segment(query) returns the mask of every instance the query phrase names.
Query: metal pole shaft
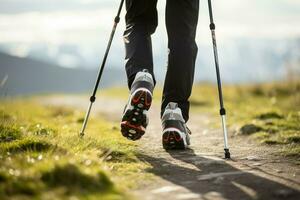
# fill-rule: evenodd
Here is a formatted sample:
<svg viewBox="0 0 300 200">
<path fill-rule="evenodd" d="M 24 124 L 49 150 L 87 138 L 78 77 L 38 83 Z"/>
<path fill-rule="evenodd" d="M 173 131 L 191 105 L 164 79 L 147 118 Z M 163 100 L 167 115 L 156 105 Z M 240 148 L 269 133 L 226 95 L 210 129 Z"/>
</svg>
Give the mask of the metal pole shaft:
<svg viewBox="0 0 300 200">
<path fill-rule="evenodd" d="M 97 78 L 95 84 L 93 92 L 91 97 L 90 98 L 90 103 L 87 110 L 85 117 L 80 134 L 81 137 L 84 136 L 84 132 L 89 118 L 93 103 L 94 103 L 96 99 L 96 95 L 97 91 L 102 75 L 104 68 L 112 42 L 117 26 L 120 20 L 120 14 L 123 6 L 124 0 L 121 0 L 118 10 L 118 12 L 114 20 L 114 23 L 107 46 L 102 62 L 101 66 L 100 66 Z"/>
<path fill-rule="evenodd" d="M 210 27 L 212 39 L 214 56 L 216 72 L 218 89 L 219 98 L 220 106 L 220 112 L 222 124 L 223 133 L 224 137 L 224 144 L 225 158 L 230 158 L 230 154 L 228 144 L 227 132 L 226 123 L 226 111 L 224 107 L 222 89 L 222 85 L 220 76 L 219 65 L 217 47 L 215 29 L 215 25 L 213 20 L 213 16 L 212 9 L 211 0 L 208 0 L 208 5 L 210 21 Z"/>
<path fill-rule="evenodd" d="M 83 123 L 82 128 L 80 134 L 81 137 L 84 136 L 84 132 L 87 124 L 87 119 L 88 121 L 91 110 L 92 106 L 92 102 L 91 101 L 87 109 L 85 117 Z"/>
</svg>

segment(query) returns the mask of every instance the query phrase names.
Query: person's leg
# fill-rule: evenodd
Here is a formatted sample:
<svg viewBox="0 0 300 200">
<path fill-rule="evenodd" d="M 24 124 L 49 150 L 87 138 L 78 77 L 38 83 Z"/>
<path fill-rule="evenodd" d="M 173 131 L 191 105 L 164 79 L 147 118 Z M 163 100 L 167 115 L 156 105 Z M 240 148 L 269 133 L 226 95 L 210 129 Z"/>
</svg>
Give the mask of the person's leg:
<svg viewBox="0 0 300 200">
<path fill-rule="evenodd" d="M 126 0 L 126 11 L 127 9 L 126 18 L 126 29 L 124 33 L 124 38 L 126 54 L 125 59 L 126 64 L 125 65 L 128 81 L 128 85 L 130 89 L 136 74 L 144 69 L 147 69 L 154 79 L 153 68 L 153 60 L 152 51 L 151 36 L 155 31 L 158 22 L 157 17 L 157 12 L 156 8 L 157 0 Z"/>
<path fill-rule="evenodd" d="M 152 97 L 154 86 L 153 61 L 151 39 L 151 35 L 155 30 L 157 26 L 157 13 L 156 8 L 157 0 L 126 0 L 126 7 L 127 11 L 126 16 L 126 29 L 124 33 L 124 38 L 126 53 L 126 71 L 128 79 L 128 86 L 130 90 L 130 95 L 122 116 L 121 125 L 121 132 L 123 136 L 131 140 L 139 140 L 144 134 L 149 121 L 147 114 L 152 102 Z"/>
<path fill-rule="evenodd" d="M 166 11 L 166 24 L 168 36 L 168 46 L 169 50 L 168 61 L 168 66 L 164 85 L 162 103 L 161 116 L 169 102 L 176 102 L 182 111 L 184 120 L 187 122 L 189 117 L 189 99 L 191 92 L 193 83 L 195 63 L 197 52 L 197 46 L 195 41 L 197 22 L 198 22 L 199 0 L 167 0 Z"/>
</svg>

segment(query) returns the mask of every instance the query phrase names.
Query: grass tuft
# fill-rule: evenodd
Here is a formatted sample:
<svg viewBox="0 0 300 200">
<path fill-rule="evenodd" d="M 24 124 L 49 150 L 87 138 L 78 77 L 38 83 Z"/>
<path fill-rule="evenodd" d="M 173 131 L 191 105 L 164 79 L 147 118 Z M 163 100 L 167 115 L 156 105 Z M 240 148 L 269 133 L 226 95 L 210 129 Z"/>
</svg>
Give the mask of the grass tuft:
<svg viewBox="0 0 300 200">
<path fill-rule="evenodd" d="M 22 195 L 31 196 L 38 195 L 40 192 L 39 188 L 40 190 L 42 187 L 42 185 L 40 183 L 33 180 L 29 178 L 19 178 L 17 179 L 11 178 L 7 180 L 5 185 L 4 187 L 4 191 L 3 191 L 7 196 Z"/>
<path fill-rule="evenodd" d="M 0 171 L 0 183 L 3 182 L 5 182 L 8 178 L 7 174 L 2 171 Z"/>
<path fill-rule="evenodd" d="M 98 172 L 97 176 L 88 175 L 81 172 L 77 166 L 71 164 L 67 164 L 63 166 L 56 166 L 50 171 L 44 172 L 41 177 L 42 181 L 48 185 L 52 187 L 58 187 L 63 186 L 69 190 L 79 190 L 82 192 L 105 192 L 109 191 L 113 189 L 113 184 L 106 175 L 102 172 Z"/>
<path fill-rule="evenodd" d="M 271 119 L 281 119 L 284 117 L 276 112 L 266 112 L 268 113 L 264 113 L 257 116 L 257 118 L 262 120 Z"/>
<path fill-rule="evenodd" d="M 49 150 L 53 145 L 45 141 L 35 139 L 28 138 L 20 140 L 19 140 L 4 144 L 0 144 L 0 149 L 5 152 L 15 153 L 31 151 L 32 152 L 41 152 Z"/>
<path fill-rule="evenodd" d="M 12 126 L 1 125 L 0 123 L 0 142 L 10 142 L 21 138 L 21 131 L 18 129 Z"/>
<path fill-rule="evenodd" d="M 262 144 L 263 143 L 270 145 L 285 144 L 283 141 L 281 141 L 273 139 L 264 139 L 266 140 L 262 140 Z"/>
<path fill-rule="evenodd" d="M 287 143 L 298 143 L 299 145 L 300 141 L 300 136 L 298 135 L 294 135 L 296 136 L 288 136 L 286 139 Z"/>
<path fill-rule="evenodd" d="M 82 117 L 81 117 L 77 119 L 76 122 L 81 124 L 82 123 L 84 122 L 84 118 Z"/>
<path fill-rule="evenodd" d="M 8 121 L 13 119 L 13 117 L 5 112 L 4 110 L 0 110 L 0 119 L 4 121 Z"/>
<path fill-rule="evenodd" d="M 262 128 L 256 125 L 252 124 L 247 124 L 243 126 L 242 126 L 239 131 L 239 134 L 244 135 L 249 135 L 253 134 L 262 130 Z"/>
<path fill-rule="evenodd" d="M 61 106 L 49 106 L 49 108 L 51 111 L 51 115 L 54 117 L 65 117 L 70 116 L 74 114 L 74 110 L 70 108 Z"/>
<path fill-rule="evenodd" d="M 283 156 L 292 157 L 296 159 L 299 157 L 300 153 L 300 146 L 298 145 L 288 145 L 284 147 L 282 151 L 282 154 Z M 300 164 L 299 162 L 299 158 L 298 161 L 299 165 Z"/>
<path fill-rule="evenodd" d="M 100 158 L 106 161 L 111 162 L 120 162 L 124 163 L 137 162 L 137 159 L 134 157 L 128 154 L 127 152 L 118 150 L 107 149 L 103 149 L 101 155 L 99 155 Z"/>
<path fill-rule="evenodd" d="M 26 130 L 28 133 L 35 135 L 39 135 L 42 136 L 51 135 L 55 133 L 56 132 L 55 130 L 43 125 L 44 124 L 39 123 L 30 125 L 29 126 Z"/>
</svg>

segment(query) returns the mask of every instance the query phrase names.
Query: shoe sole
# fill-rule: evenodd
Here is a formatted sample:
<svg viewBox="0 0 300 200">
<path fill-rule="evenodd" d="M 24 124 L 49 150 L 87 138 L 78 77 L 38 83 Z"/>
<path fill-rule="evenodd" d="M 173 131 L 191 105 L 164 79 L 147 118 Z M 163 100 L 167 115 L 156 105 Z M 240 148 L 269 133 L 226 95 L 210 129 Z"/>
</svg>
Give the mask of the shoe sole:
<svg viewBox="0 0 300 200">
<path fill-rule="evenodd" d="M 150 91 L 146 89 L 142 88 L 140 88 L 133 93 L 131 97 L 130 103 L 131 109 L 126 110 L 125 114 L 123 116 L 121 124 L 121 132 L 123 136 L 131 140 L 137 140 L 141 138 L 144 134 L 145 132 L 145 128 L 147 125 L 147 117 L 144 111 L 148 111 L 151 105 L 152 101 L 152 96 Z"/>
<path fill-rule="evenodd" d="M 162 139 L 163 148 L 166 150 L 185 150 L 188 146 L 179 131 L 174 128 L 170 128 L 172 129 L 168 129 L 163 132 Z"/>
</svg>

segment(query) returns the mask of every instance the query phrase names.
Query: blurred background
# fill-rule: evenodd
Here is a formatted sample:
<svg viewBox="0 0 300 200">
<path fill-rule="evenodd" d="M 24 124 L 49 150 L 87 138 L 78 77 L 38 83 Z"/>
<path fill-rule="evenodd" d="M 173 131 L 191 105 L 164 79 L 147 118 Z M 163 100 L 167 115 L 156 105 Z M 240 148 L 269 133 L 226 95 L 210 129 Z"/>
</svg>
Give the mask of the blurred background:
<svg viewBox="0 0 300 200">
<path fill-rule="evenodd" d="M 102 60 L 112 26 L 120 0 L 0 0 L 0 89 L 1 95 L 17 95 L 60 92 L 75 93 L 91 91 L 97 75 L 98 68 Z M 300 1 L 292 0 L 212 0 L 215 19 L 217 39 L 222 79 L 224 83 L 230 84 L 255 83 L 294 80 L 300 79 Z M 195 82 L 210 82 L 215 83 L 215 72 L 209 24 L 207 1 L 200 1 L 200 10 L 197 34 L 198 53 L 195 78 Z M 124 66 L 124 48 L 122 35 L 125 28 L 124 17 L 126 9 L 122 11 L 121 20 L 116 33 L 101 82 L 101 87 L 126 86 L 126 80 Z M 164 18 L 165 1 L 159 0 L 157 8 L 159 15 L 159 25 L 156 32 L 152 37 L 156 79 L 162 84 L 166 70 L 167 56 L 167 41 Z"/>
</svg>

